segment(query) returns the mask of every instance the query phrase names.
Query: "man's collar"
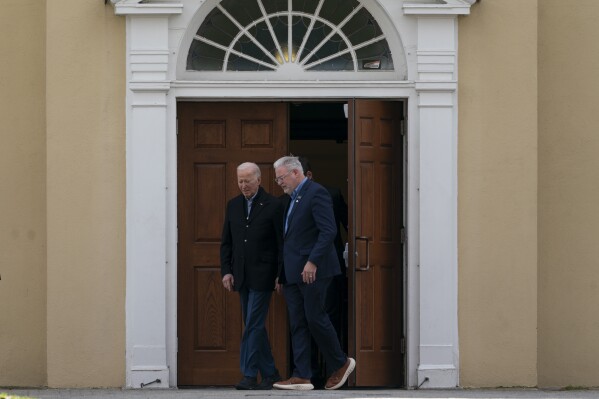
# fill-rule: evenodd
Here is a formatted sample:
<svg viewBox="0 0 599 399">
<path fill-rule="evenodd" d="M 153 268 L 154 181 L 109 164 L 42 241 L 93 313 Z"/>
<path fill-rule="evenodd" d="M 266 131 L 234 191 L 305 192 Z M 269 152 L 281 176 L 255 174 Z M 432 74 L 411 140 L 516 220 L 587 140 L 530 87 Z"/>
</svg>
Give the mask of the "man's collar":
<svg viewBox="0 0 599 399">
<path fill-rule="evenodd" d="M 255 194 L 251 197 L 249 198 L 247 198 L 243 197 L 247 200 L 245 201 L 251 202 L 257 197 L 260 192 L 260 188 L 262 187 L 259 187 Z"/>
<path fill-rule="evenodd" d="M 306 183 L 308 179 L 309 178 L 305 177 L 304 178 L 291 194 L 291 198 L 294 199 L 295 199 L 305 183 Z"/>
</svg>

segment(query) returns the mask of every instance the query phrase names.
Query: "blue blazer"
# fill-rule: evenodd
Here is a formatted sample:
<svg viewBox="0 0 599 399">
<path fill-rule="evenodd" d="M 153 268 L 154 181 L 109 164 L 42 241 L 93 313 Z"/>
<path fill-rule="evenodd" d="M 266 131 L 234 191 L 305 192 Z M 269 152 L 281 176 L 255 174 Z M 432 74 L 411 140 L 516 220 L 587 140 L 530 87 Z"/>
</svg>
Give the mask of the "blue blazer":
<svg viewBox="0 0 599 399">
<path fill-rule="evenodd" d="M 307 180 L 302 187 L 296 199 L 288 219 L 288 228 L 284 236 L 283 249 L 283 274 L 280 280 L 287 284 L 295 284 L 303 282 L 301 274 L 307 261 L 313 262 L 317 266 L 316 279 L 332 277 L 341 273 L 334 242 L 337 233 L 331 197 L 327 190 L 319 184 L 311 180 Z M 287 215 L 288 203 L 283 218 Z"/>
</svg>

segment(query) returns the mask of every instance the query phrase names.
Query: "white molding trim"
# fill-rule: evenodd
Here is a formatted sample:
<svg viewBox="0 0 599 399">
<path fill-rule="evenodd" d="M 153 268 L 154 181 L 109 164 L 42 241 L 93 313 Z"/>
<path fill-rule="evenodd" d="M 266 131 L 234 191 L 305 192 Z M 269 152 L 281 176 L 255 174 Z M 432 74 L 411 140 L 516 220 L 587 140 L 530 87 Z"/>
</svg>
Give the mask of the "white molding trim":
<svg viewBox="0 0 599 399">
<path fill-rule="evenodd" d="M 440 0 L 444 3 L 429 3 L 407 2 L 403 5 L 405 15 L 468 15 L 470 12 L 470 7 L 478 0 Z"/>
<path fill-rule="evenodd" d="M 181 14 L 183 9 L 183 5 L 179 3 L 165 2 L 158 2 L 142 3 L 142 0 L 110 0 L 114 7 L 116 15 L 170 15 Z"/>
<path fill-rule="evenodd" d="M 177 387 L 177 290 L 176 279 L 177 257 L 177 158 L 176 122 L 177 100 L 269 100 L 371 98 L 407 99 L 408 118 L 407 141 L 407 300 L 407 384 L 409 388 L 445 388 L 459 386 L 459 361 L 457 303 L 457 82 L 457 15 L 467 15 L 473 0 L 446 0 L 442 5 L 390 0 L 362 0 L 377 2 L 385 9 L 390 22 L 401 36 L 400 44 L 406 53 L 408 66 L 408 81 L 199 81 L 177 80 L 177 67 L 187 55 L 181 45 L 205 0 L 149 0 L 112 0 L 116 15 L 127 15 L 126 164 L 127 168 L 126 235 L 126 387 L 135 388 L 159 379 L 151 388 Z"/>
</svg>

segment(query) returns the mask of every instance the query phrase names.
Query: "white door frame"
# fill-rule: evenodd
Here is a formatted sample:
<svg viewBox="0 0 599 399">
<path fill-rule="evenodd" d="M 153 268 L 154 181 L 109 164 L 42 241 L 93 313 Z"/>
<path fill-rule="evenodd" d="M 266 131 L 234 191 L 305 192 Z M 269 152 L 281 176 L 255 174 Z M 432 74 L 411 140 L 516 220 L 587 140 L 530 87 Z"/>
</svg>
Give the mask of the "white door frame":
<svg viewBox="0 0 599 399">
<path fill-rule="evenodd" d="M 404 47 L 408 63 L 408 80 L 399 82 L 330 81 L 302 82 L 176 81 L 176 69 L 183 32 L 204 0 L 161 1 L 113 0 L 116 15 L 126 15 L 127 87 L 126 100 L 126 178 L 127 182 L 126 219 L 126 387 L 135 388 L 153 381 L 152 387 L 177 386 L 177 284 L 177 190 L 176 99 L 223 100 L 353 98 L 408 99 L 407 196 L 407 370 L 409 387 L 436 388 L 459 386 L 459 363 L 457 311 L 457 53 L 457 16 L 467 14 L 474 0 L 445 0 L 440 4 L 427 4 L 397 0 L 376 0 L 394 22 Z"/>
</svg>

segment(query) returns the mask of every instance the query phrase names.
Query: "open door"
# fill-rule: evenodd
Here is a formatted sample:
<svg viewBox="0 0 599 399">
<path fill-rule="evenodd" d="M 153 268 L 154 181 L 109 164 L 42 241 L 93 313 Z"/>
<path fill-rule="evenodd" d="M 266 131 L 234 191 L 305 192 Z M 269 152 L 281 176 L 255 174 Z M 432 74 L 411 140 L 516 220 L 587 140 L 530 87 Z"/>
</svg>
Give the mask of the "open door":
<svg viewBox="0 0 599 399">
<path fill-rule="evenodd" d="M 402 237 L 403 215 L 402 181 L 403 177 L 403 140 L 401 128 L 403 103 L 398 101 L 353 100 L 348 103 L 349 113 L 348 135 L 349 153 L 349 190 L 348 197 L 350 213 L 348 238 L 349 252 L 348 260 L 349 304 L 349 353 L 356 358 L 357 366 L 350 384 L 357 386 L 403 386 L 404 364 L 403 325 L 403 272 L 403 241 Z"/>
<path fill-rule="evenodd" d="M 274 182 L 273 161 L 287 153 L 288 145 L 287 103 L 217 103 L 183 102 L 178 104 L 178 352 L 178 384 L 182 386 L 233 385 L 242 378 L 239 367 L 239 353 L 243 326 L 238 292 L 228 292 L 223 288 L 220 273 L 220 239 L 227 200 L 239 194 L 236 177 L 236 168 L 241 162 L 250 161 L 257 163 L 261 169 L 263 188 L 277 196 L 283 193 Z M 287 324 L 285 304 L 282 296 L 273 295 L 267 322 L 269 336 L 275 362 L 282 375 L 287 375 Z"/>
</svg>

